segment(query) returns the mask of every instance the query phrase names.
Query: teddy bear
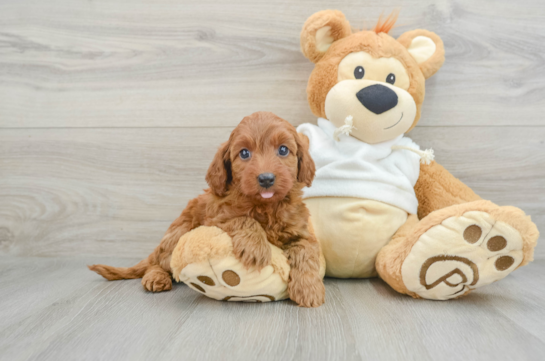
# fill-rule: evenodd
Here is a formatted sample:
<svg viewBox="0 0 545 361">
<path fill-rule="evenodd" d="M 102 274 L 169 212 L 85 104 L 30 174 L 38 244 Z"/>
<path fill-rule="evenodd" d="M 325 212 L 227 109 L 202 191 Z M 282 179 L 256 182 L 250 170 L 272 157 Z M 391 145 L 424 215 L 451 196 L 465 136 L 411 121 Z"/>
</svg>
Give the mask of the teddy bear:
<svg viewBox="0 0 545 361">
<path fill-rule="evenodd" d="M 423 29 L 408 31 L 396 39 L 388 34 L 395 24 L 396 16 L 390 16 L 370 30 L 354 31 L 341 11 L 325 10 L 314 14 L 305 22 L 300 38 L 303 55 L 315 64 L 307 85 L 308 102 L 311 110 L 318 118 L 317 124 L 302 124 L 296 130 L 308 138 L 310 153 L 316 165 L 316 175 L 312 187 L 304 189 L 304 201 L 310 211 L 312 228 L 321 246 L 323 275 L 339 278 L 366 278 L 378 276 L 398 292 L 417 298 L 444 300 L 465 296 L 475 289 L 502 279 L 514 270 L 531 262 L 539 233 L 531 218 L 516 207 L 500 206 L 481 198 L 434 160 L 433 150 L 423 150 L 405 134 L 415 127 L 420 118 L 425 92 L 425 80 L 435 74 L 444 63 L 444 45 L 438 35 Z M 181 238 L 171 260 L 174 277 L 210 297 L 221 300 L 265 302 L 287 298 L 286 287 L 289 267 L 281 250 L 273 250 L 272 264 L 260 271 L 244 268 L 233 255 L 230 237 L 215 227 L 199 227 Z"/>
<path fill-rule="evenodd" d="M 433 150 L 424 151 L 404 134 L 415 127 L 420 118 L 425 92 L 425 80 L 435 74 L 444 63 L 444 44 L 438 35 L 423 29 L 408 31 L 395 39 L 388 34 L 395 24 L 397 15 L 390 16 L 369 31 L 353 31 L 343 13 L 335 10 L 325 10 L 314 14 L 305 23 L 300 37 L 302 53 L 315 65 L 308 82 L 307 92 L 310 109 L 318 118 L 317 125 L 301 124 L 297 130 L 309 138 L 311 155 L 316 165 L 316 176 L 311 188 L 305 189 L 305 202 L 310 211 L 312 223 L 326 260 L 326 276 L 344 278 L 363 278 L 379 276 L 396 291 L 417 298 L 443 300 L 465 296 L 475 289 L 502 279 L 514 270 L 531 262 L 539 234 L 536 226 L 522 210 L 509 206 L 501 207 L 480 197 L 433 159 Z"/>
</svg>

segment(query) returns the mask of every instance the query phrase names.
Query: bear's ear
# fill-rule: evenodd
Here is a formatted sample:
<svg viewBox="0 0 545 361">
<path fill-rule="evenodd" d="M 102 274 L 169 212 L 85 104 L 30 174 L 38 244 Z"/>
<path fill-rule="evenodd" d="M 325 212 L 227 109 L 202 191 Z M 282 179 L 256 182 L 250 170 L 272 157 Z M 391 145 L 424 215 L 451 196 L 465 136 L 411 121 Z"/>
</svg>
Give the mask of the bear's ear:
<svg viewBox="0 0 545 361">
<path fill-rule="evenodd" d="M 328 49 L 333 42 L 348 36 L 351 34 L 351 28 L 343 13 L 337 10 L 325 10 L 316 13 L 307 19 L 303 27 L 300 38 L 301 49 L 305 57 L 314 63 L 318 62 Z"/>
<path fill-rule="evenodd" d="M 443 64 L 445 59 L 443 42 L 435 33 L 421 29 L 410 31 L 403 34 L 396 40 L 406 47 L 408 51 L 418 64 L 426 79 L 432 76 L 440 69 Z"/>
</svg>

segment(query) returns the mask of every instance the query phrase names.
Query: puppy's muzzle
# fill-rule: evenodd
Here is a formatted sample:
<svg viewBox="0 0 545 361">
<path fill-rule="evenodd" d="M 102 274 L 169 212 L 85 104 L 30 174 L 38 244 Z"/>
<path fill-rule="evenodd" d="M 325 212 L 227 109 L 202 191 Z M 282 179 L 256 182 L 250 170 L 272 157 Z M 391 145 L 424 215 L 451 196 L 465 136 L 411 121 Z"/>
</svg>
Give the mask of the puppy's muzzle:
<svg viewBox="0 0 545 361">
<path fill-rule="evenodd" d="M 366 87 L 357 92 L 356 96 L 362 105 L 370 111 L 376 114 L 380 114 L 389 110 L 395 107 L 398 103 L 398 97 L 396 93 L 391 89 L 387 87 L 380 84 L 375 84 Z"/>
<path fill-rule="evenodd" d="M 260 186 L 264 188 L 268 188 L 274 185 L 275 179 L 275 175 L 271 173 L 263 173 L 258 176 L 258 182 Z"/>
</svg>

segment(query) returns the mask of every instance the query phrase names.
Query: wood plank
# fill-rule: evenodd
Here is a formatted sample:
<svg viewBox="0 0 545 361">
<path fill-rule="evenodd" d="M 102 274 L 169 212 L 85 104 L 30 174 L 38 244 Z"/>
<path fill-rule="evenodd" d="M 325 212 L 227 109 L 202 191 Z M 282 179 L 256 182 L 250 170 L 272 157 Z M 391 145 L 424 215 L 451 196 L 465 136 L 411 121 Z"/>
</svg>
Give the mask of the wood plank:
<svg viewBox="0 0 545 361">
<path fill-rule="evenodd" d="M 468 296 L 455 301 L 446 301 L 414 300 L 395 292 L 379 279 L 372 279 L 365 288 L 360 286 L 360 280 L 337 280 L 336 283 L 343 297 L 345 310 L 351 317 L 347 319 L 353 331 L 355 340 L 365 339 L 365 343 L 357 342 L 357 347 L 362 359 L 419 359 L 442 360 L 483 360 L 506 359 L 537 360 L 541 358 L 544 339 L 543 328 L 535 321 L 545 316 L 545 312 L 535 306 L 543 302 L 543 286 L 535 284 L 544 265 L 541 260 L 508 276 L 505 280 L 478 290 Z"/>
<path fill-rule="evenodd" d="M 229 129 L 89 129 L 5 130 L 0 132 L 0 171 L 0 244 L 3 252 L 38 255 L 113 254 L 124 254 L 129 257 L 137 257 L 150 252 L 159 241 L 171 222 L 180 214 L 187 202 L 207 187 L 204 179 L 207 168 L 219 144 L 228 139 Z"/>
<path fill-rule="evenodd" d="M 230 129 L 220 128 L 132 129 L 21 129 L 0 131 L 0 253 L 39 256 L 116 255 L 128 257 L 144 257 L 155 247 L 170 223 L 176 218 L 189 200 L 199 194 L 206 185 L 204 177 L 209 164 L 219 144 L 227 139 Z M 502 205 L 516 205 L 532 215 L 539 228 L 545 228 L 545 128 L 488 128 L 448 128 L 420 127 L 410 134 L 423 148 L 433 147 L 440 163 L 472 187 L 477 193 Z M 545 248 L 539 245 L 537 255 L 543 257 Z"/>
<path fill-rule="evenodd" d="M 483 360 L 513 359 L 522 360 L 539 360 L 545 351 L 545 337 L 541 321 L 545 315 L 545 287 L 540 280 L 545 264 L 542 260 L 516 271 L 505 280 L 483 288 L 460 300 L 443 302 L 420 300 L 397 294 L 380 280 L 348 280 L 326 279 L 326 303 L 318 309 L 303 309 L 288 301 L 260 304 L 228 303 L 209 299 L 183 285 L 176 285 L 171 292 L 152 294 L 144 291 L 139 280 L 107 282 L 85 268 L 85 264 L 97 262 L 115 262 L 126 265 L 135 260 L 92 257 L 63 258 L 0 257 L 0 284 L 6 293 L 0 300 L 0 353 L 5 360 L 105 359 L 110 360 L 227 360 L 389 360 L 393 359 L 444 360 L 476 359 Z"/>
<path fill-rule="evenodd" d="M 302 3 L 283 0 L 228 3 L 216 1 L 198 2 L 164 0 L 151 3 L 122 0 L 94 1 L 56 1 L 20 0 L 0 3 L 0 128 L 51 127 L 155 127 L 234 126 L 245 115 L 257 110 L 271 110 L 297 124 L 314 120 L 306 101 L 305 88 L 312 66 L 299 52 L 299 33 L 303 23 L 313 12 L 332 7 L 331 2 L 323 0 Z M 421 126 L 482 126 L 543 125 L 541 113 L 545 103 L 545 59 L 545 2 L 525 0 L 524 5 L 508 0 L 441 2 L 430 0 L 386 0 L 376 4 L 342 2 L 334 5 L 344 12 L 355 27 L 372 27 L 381 12 L 401 7 L 399 26 L 392 33 L 395 37 L 407 30 L 421 27 L 437 32 L 445 41 L 447 62 L 437 76 L 429 80 Z"/>
</svg>

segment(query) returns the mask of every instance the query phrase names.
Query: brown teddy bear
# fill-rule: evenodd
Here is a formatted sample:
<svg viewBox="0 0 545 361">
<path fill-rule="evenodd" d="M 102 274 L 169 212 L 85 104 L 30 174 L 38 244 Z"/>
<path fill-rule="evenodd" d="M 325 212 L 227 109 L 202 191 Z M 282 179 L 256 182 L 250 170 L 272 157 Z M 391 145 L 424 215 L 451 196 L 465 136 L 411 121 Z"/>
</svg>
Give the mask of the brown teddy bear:
<svg viewBox="0 0 545 361">
<path fill-rule="evenodd" d="M 311 188 L 305 189 L 305 201 L 311 213 L 312 222 L 326 260 L 326 276 L 355 278 L 379 276 L 397 291 L 417 298 L 448 299 L 466 295 L 472 290 L 499 280 L 517 268 L 531 261 L 539 233 L 536 227 L 521 209 L 513 207 L 502 207 L 482 199 L 440 165 L 433 161 L 433 151 L 421 151 L 418 145 L 405 136 L 418 123 L 425 92 L 425 80 L 437 72 L 444 62 L 444 42 L 435 34 L 426 30 L 408 31 L 396 39 L 388 35 L 397 17 L 391 16 L 370 31 L 353 31 L 341 11 L 327 10 L 312 15 L 305 23 L 301 35 L 301 47 L 305 56 L 315 64 L 307 86 L 308 101 L 312 112 L 319 117 L 318 125 L 306 124 L 299 126 L 298 131 L 309 137 L 311 154 L 316 164 L 316 177 Z"/>
</svg>

